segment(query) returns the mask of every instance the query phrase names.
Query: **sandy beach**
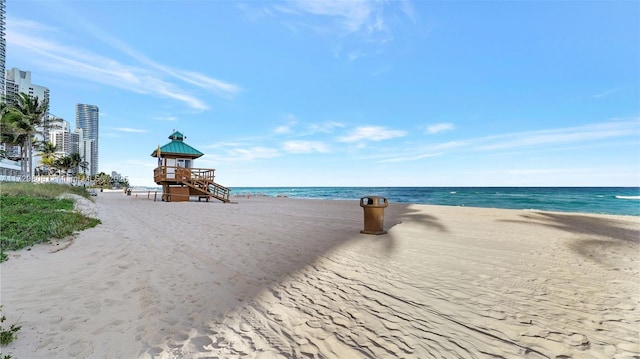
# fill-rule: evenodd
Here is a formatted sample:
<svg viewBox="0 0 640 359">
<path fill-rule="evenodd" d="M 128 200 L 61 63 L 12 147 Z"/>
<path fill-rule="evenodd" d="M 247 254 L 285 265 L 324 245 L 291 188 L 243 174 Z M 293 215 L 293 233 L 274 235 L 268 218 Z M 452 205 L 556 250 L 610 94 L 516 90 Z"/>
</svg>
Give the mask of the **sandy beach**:
<svg viewBox="0 0 640 359">
<path fill-rule="evenodd" d="M 64 241 L 9 253 L 10 259 L 1 266 L 1 301 L 8 322 L 23 325 L 17 340 L 1 350 L 15 358 L 521 358 L 636 358 L 640 356 L 640 217 L 636 217 L 399 204 L 391 203 L 385 212 L 386 235 L 375 236 L 363 234 L 363 211 L 358 201 L 332 201 L 258 197 L 237 197 L 231 205 L 215 202 L 163 203 L 115 192 L 105 192 L 80 207 L 102 220 L 102 224 Z"/>
</svg>

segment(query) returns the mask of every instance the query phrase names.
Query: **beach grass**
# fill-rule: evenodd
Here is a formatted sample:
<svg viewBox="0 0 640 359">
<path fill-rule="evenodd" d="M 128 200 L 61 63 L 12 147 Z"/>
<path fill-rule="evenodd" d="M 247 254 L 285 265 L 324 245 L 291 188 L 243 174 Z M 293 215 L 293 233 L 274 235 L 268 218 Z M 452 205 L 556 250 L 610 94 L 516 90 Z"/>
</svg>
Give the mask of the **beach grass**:
<svg viewBox="0 0 640 359">
<path fill-rule="evenodd" d="M 89 193 L 84 187 L 71 186 L 64 184 L 48 183 L 38 184 L 40 183 L 12 182 L 2 182 L 0 185 L 0 194 L 10 196 L 28 196 L 38 198 L 54 199 L 63 194 L 69 193 L 81 196 L 85 198 L 91 198 Z"/>
<path fill-rule="evenodd" d="M 0 346 L 3 347 L 9 344 L 14 341 L 17 337 L 17 332 L 21 330 L 21 326 L 17 325 L 16 323 L 12 324 L 7 328 L 5 328 L 5 324 L 6 318 L 2 313 L 2 305 L 0 305 Z M 0 358 L 5 359 L 11 358 L 11 355 L 4 355 L 0 352 Z"/>
<path fill-rule="evenodd" d="M 31 246 L 38 243 L 46 242 L 53 238 L 61 239 L 71 235 L 76 231 L 82 230 L 93 227 L 100 223 L 99 219 L 91 218 L 74 211 L 74 201 L 70 199 L 58 199 L 60 195 L 69 193 L 89 198 L 90 194 L 83 188 L 57 184 L 9 183 L 1 183 L 0 188 L 0 212 L 2 216 L 0 223 L 0 261 L 4 261 L 6 257 L 5 250 L 17 250 Z"/>
</svg>

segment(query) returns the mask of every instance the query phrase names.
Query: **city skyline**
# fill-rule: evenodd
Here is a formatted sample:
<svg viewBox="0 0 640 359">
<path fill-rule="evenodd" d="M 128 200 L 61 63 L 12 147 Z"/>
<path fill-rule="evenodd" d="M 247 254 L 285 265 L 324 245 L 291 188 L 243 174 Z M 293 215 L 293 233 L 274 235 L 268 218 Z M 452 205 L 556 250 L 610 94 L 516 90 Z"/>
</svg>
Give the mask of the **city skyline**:
<svg viewBox="0 0 640 359">
<path fill-rule="evenodd" d="M 203 168 L 215 168 L 219 183 L 230 186 L 639 186 L 640 150 L 639 61 L 637 3 L 517 3 L 331 2 L 212 3 L 195 1 L 150 3 L 130 1 L 113 2 L 29 1 L 11 4 L 7 12 L 7 64 L 31 69 L 52 91 L 51 112 L 69 119 L 75 102 L 100 104 L 100 170 L 127 173 L 133 185 L 154 185 L 151 172 L 156 163 L 149 153 L 166 142 L 166 134 L 175 128 L 187 136 L 186 141 L 206 154 L 193 165 Z M 157 20 L 143 25 L 138 20 L 144 14 Z M 181 27 L 165 27 L 165 23 L 181 23 Z"/>
<path fill-rule="evenodd" d="M 69 122 L 48 112 L 45 116 L 47 125 L 42 125 L 36 133 L 36 143 L 50 142 L 59 149 L 55 153 L 60 157 L 79 153 L 83 162 L 89 170 L 88 175 L 95 176 L 98 172 L 99 161 L 98 144 L 99 123 L 98 118 L 99 109 L 96 105 L 76 104 L 76 119 L 75 129 L 70 127 Z M 6 71 L 4 99 L 10 104 L 14 101 L 15 96 L 23 93 L 42 101 L 51 102 L 49 87 L 33 84 L 31 71 L 14 67 Z M 6 156 L 14 159 L 19 157 L 19 146 L 10 146 L 5 148 Z M 42 165 L 37 150 L 40 145 L 36 145 L 33 152 L 34 160 L 33 175 L 38 167 Z"/>
</svg>

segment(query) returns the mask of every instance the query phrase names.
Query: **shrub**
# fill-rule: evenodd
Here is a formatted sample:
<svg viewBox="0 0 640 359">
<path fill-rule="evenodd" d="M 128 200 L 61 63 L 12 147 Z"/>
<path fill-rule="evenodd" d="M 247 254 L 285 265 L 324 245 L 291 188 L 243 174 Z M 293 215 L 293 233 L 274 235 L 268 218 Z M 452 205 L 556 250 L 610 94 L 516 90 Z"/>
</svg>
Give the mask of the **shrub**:
<svg viewBox="0 0 640 359">
<path fill-rule="evenodd" d="M 0 346 L 5 346 L 7 345 L 17 338 L 17 332 L 22 328 L 14 323 L 10 325 L 8 329 L 5 329 L 3 324 L 6 320 L 5 316 L 1 314 L 2 306 L 0 306 Z"/>
</svg>

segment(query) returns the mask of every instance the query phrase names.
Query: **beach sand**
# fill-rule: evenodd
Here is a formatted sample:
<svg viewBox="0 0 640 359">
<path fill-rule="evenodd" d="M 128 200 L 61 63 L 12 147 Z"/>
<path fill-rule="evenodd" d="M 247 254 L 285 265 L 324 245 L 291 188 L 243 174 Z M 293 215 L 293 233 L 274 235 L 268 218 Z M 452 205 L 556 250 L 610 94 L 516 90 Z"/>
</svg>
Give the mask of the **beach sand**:
<svg viewBox="0 0 640 359">
<path fill-rule="evenodd" d="M 358 201 L 332 201 L 257 197 L 232 199 L 238 203 L 226 204 L 215 202 L 164 203 L 113 192 L 99 193 L 94 205 L 84 205 L 84 210 L 97 215 L 104 223 L 76 235 L 72 242 L 59 242 L 10 253 L 10 259 L 1 266 L 1 303 L 8 322 L 22 325 L 17 340 L 1 350 L 15 358 L 543 358 L 631 358 L 640 356 L 640 218 L 636 217 L 399 204 L 391 203 L 385 211 L 385 235 L 375 236 L 358 233 L 363 229 L 363 211 Z"/>
</svg>

